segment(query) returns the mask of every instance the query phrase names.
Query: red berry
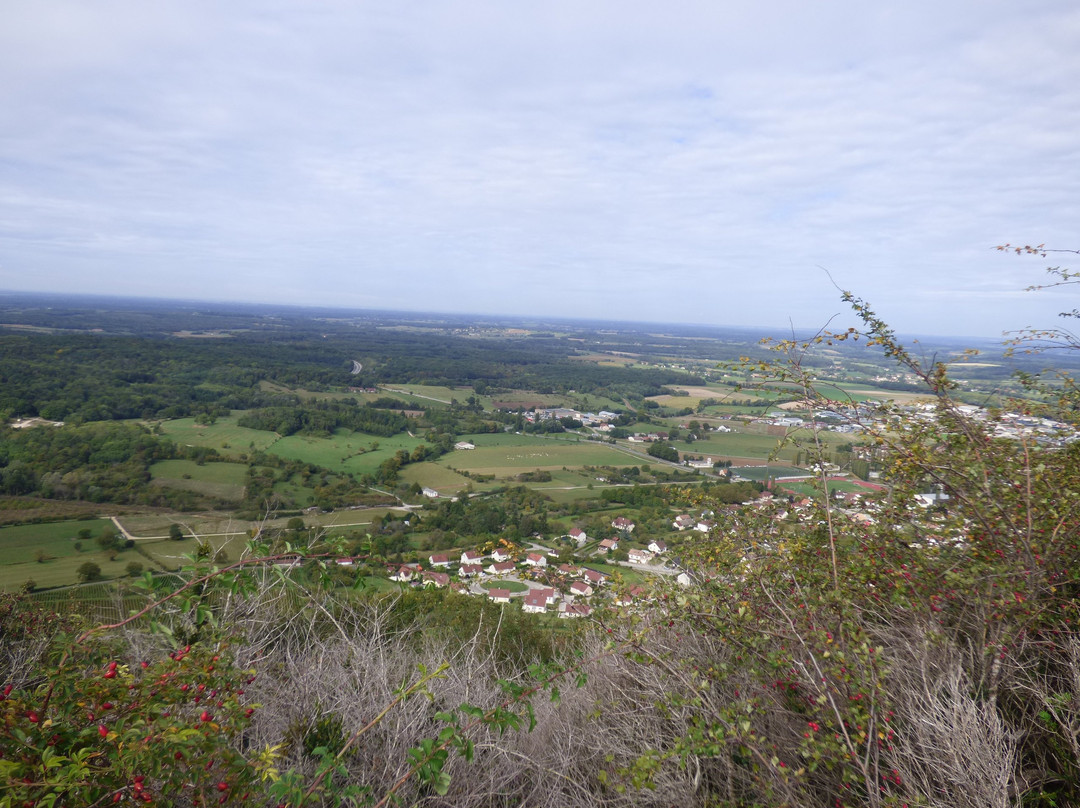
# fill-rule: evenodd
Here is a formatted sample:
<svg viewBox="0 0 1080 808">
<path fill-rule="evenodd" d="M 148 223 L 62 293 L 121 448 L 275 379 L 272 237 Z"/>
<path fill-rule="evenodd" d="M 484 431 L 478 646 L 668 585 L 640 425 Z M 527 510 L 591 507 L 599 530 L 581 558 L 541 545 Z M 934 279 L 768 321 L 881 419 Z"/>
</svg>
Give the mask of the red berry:
<svg viewBox="0 0 1080 808">
<path fill-rule="evenodd" d="M 204 710 L 200 716 L 200 721 L 205 723 L 211 721 L 213 717 L 209 712 Z"/>
<path fill-rule="evenodd" d="M 98 731 L 99 735 L 103 738 L 107 737 L 108 733 L 108 728 L 103 724 L 99 724 Z"/>
<path fill-rule="evenodd" d="M 38 723 L 40 720 L 39 714 L 35 711 L 31 710 L 26 713 L 28 718 L 31 723 Z"/>
<path fill-rule="evenodd" d="M 222 792 L 228 790 L 228 785 L 225 781 L 221 781 L 217 783 L 217 789 Z"/>
</svg>

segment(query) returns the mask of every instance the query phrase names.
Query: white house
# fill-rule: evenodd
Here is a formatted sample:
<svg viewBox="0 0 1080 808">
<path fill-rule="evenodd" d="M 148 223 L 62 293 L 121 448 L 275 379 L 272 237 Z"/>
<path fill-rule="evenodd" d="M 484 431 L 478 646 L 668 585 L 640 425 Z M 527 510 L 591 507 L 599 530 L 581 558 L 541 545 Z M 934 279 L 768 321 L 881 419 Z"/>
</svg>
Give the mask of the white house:
<svg viewBox="0 0 1080 808">
<path fill-rule="evenodd" d="M 447 586 L 450 582 L 449 574 L 429 571 L 423 571 L 422 576 L 424 586 L 434 586 L 440 588 Z"/>
<path fill-rule="evenodd" d="M 588 616 L 592 610 L 587 604 L 580 602 L 561 604 L 559 615 L 560 618 L 574 618 Z"/>
<path fill-rule="evenodd" d="M 525 597 L 522 606 L 523 611 L 531 613 L 543 613 L 547 611 L 547 600 L 543 590 L 534 590 L 529 591 Z"/>
<path fill-rule="evenodd" d="M 416 574 L 420 571 L 415 565 L 402 564 L 395 567 L 391 567 L 389 579 L 396 582 L 404 582 L 411 581 Z"/>
<path fill-rule="evenodd" d="M 584 581 L 574 581 L 570 587 L 570 593 L 577 596 L 591 596 L 594 591 L 590 585 Z"/>
<path fill-rule="evenodd" d="M 524 563 L 527 565 L 537 567 L 547 567 L 547 560 L 545 556 L 539 553 L 534 552 L 528 554 Z"/>
<path fill-rule="evenodd" d="M 652 540 L 648 546 L 648 550 L 656 554 L 662 554 L 668 550 L 667 546 L 665 542 L 661 540 Z"/>
<path fill-rule="evenodd" d="M 478 564 L 486 557 L 478 551 L 470 550 L 462 553 L 460 563 L 465 564 Z"/>
<path fill-rule="evenodd" d="M 510 590 L 493 588 L 489 590 L 488 595 L 490 600 L 497 603 L 510 603 Z"/>
<path fill-rule="evenodd" d="M 644 564 L 650 563 L 654 559 L 654 554 L 645 550 L 633 549 L 628 552 L 628 559 L 631 563 Z"/>
</svg>

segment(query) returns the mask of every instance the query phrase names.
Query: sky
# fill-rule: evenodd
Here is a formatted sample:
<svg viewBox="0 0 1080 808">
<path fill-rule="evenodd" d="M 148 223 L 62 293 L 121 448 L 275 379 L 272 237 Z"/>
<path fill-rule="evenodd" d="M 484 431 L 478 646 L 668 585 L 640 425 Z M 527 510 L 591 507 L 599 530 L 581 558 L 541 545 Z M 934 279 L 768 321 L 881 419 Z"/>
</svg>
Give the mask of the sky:
<svg viewBox="0 0 1080 808">
<path fill-rule="evenodd" d="M 0 7 L 0 289 L 450 312 L 815 328 L 844 310 L 837 288 L 852 290 L 902 333 L 993 336 L 1014 328 L 1060 325 L 1055 313 L 1078 306 L 1076 287 L 1030 292 L 1051 265 L 1080 269 L 1080 256 L 1016 257 L 993 249 L 1004 242 L 1080 249 L 1080 5 L 1073 0 L 906 0 L 902 3 L 711 0 L 549 0 L 543 3 L 412 0 L 391 2 L 5 0 Z"/>
</svg>

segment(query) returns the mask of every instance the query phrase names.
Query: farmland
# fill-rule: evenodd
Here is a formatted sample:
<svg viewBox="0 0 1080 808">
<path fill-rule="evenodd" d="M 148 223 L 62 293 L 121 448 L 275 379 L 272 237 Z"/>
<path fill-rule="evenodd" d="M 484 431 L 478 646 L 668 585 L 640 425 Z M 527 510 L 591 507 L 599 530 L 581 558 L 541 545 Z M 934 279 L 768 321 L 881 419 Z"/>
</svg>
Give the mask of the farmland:
<svg viewBox="0 0 1080 808">
<path fill-rule="evenodd" d="M 18 587 L 32 574 L 39 587 L 73 582 L 78 563 L 103 556 L 102 574 L 122 578 L 133 556 L 174 567 L 194 544 L 165 540 L 172 522 L 236 558 L 251 534 L 284 529 L 289 519 L 303 516 L 306 535 L 342 535 L 352 542 L 370 533 L 390 555 L 409 555 L 429 546 L 469 544 L 456 527 L 421 527 L 443 502 L 465 490 L 497 510 L 503 500 L 517 498 L 514 512 L 543 536 L 583 518 L 608 531 L 606 491 L 618 485 L 661 504 L 666 484 L 715 483 L 716 474 L 679 469 L 648 455 L 649 445 L 625 440 L 627 435 L 669 431 L 676 451 L 731 462 L 737 473 L 755 480 L 798 475 L 818 442 L 835 466 L 851 471 L 857 435 L 785 427 L 768 416 L 780 407 L 807 418 L 799 389 L 780 383 L 755 388 L 755 373 L 717 364 L 759 350 L 741 333 L 731 345 L 703 334 L 584 326 L 479 328 L 443 320 L 412 322 L 409 317 L 318 320 L 318 339 L 311 340 L 310 322 L 248 319 L 234 313 L 194 330 L 180 312 L 164 316 L 169 333 L 230 333 L 229 340 L 157 340 L 135 336 L 102 352 L 83 335 L 52 336 L 53 348 L 22 335 L 20 362 L 8 379 L 54 378 L 54 385 L 5 389 L 13 413 L 29 401 L 40 412 L 76 416 L 62 431 L 11 431 L 6 489 L 18 494 L 2 501 L 4 523 L 117 514 L 139 545 L 109 558 L 96 545 L 75 551 L 68 523 L 24 534 L 0 533 L 8 558 L 4 588 Z M 848 365 L 840 351 L 829 355 L 830 374 L 819 390 L 833 400 L 909 399 L 917 394 L 873 386 L 882 376 L 872 360 Z M 525 414 L 534 407 L 614 413 L 607 433 L 577 426 L 587 418 Z M 96 312 L 83 323 L 108 333 L 112 316 L 118 333 L 138 335 L 150 320 Z M 1002 370 L 988 363 L 971 367 L 971 378 Z M 89 360 L 72 363 L 63 358 L 78 347 Z M 652 510 L 647 518 L 657 531 L 667 517 Z M 77 378 L 85 393 L 76 397 L 66 383 Z M 95 383 L 104 377 L 131 381 L 116 385 Z M 462 525 L 496 524 L 486 516 Z M 421 489 L 434 489 L 439 499 L 425 497 Z M 475 449 L 454 449 L 467 440 Z"/>
</svg>

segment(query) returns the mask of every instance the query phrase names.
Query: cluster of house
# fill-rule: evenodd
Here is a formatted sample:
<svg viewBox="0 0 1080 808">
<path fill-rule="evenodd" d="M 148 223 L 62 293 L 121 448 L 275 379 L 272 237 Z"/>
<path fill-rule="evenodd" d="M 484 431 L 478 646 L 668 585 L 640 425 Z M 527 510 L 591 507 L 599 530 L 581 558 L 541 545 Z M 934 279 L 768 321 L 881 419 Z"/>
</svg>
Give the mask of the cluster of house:
<svg viewBox="0 0 1080 808">
<path fill-rule="evenodd" d="M 1048 447 L 1059 447 L 1080 439 L 1080 433 L 1072 425 L 1054 419 L 1014 412 L 1004 412 L 993 415 L 986 408 L 975 405 L 960 405 L 956 408 L 961 414 L 977 421 L 990 424 L 993 437 L 1012 439 L 1027 439 Z M 886 425 L 881 403 L 865 402 L 855 405 L 816 410 L 810 420 L 784 412 L 772 412 L 756 422 L 788 428 L 813 427 L 841 433 L 854 433 L 870 428 L 884 428 Z M 932 422 L 938 418 L 938 406 L 933 401 L 903 405 L 899 410 L 921 421 Z"/>
<path fill-rule="evenodd" d="M 715 526 L 715 522 L 705 516 L 695 517 L 688 514 L 680 514 L 673 519 L 672 526 L 679 531 L 691 529 L 704 533 L 708 533 Z"/>
<path fill-rule="evenodd" d="M 666 441 L 669 437 L 669 433 L 662 431 L 656 431 L 648 433 L 636 433 L 628 436 L 627 440 L 631 443 L 644 443 L 660 441 Z"/>
<path fill-rule="evenodd" d="M 547 420 L 555 420 L 569 418 L 581 422 L 584 426 L 593 427 L 603 431 L 610 428 L 611 423 L 620 416 L 616 413 L 603 410 L 597 413 L 589 412 L 582 412 L 574 409 L 558 407 L 560 408 L 540 408 L 524 413 L 524 419 L 531 424 Z"/>
<path fill-rule="evenodd" d="M 549 560 L 543 553 L 529 552 L 519 561 L 515 561 L 508 551 L 497 547 L 492 553 L 486 555 L 477 551 L 466 551 L 456 560 L 441 552 L 428 556 L 428 570 L 417 562 L 394 565 L 388 568 L 390 580 L 422 586 L 447 587 L 464 594 L 479 594 L 481 590 L 469 585 L 468 580 L 497 577 L 515 573 L 521 568 L 546 568 Z M 486 589 L 486 596 L 495 603 L 509 603 L 512 597 L 522 596 L 522 609 L 529 613 L 547 613 L 553 607 L 561 618 L 581 617 L 590 615 L 593 609 L 579 598 L 591 597 L 608 579 L 608 575 L 592 569 L 562 564 L 557 569 L 560 578 L 566 582 L 565 593 L 549 586 L 535 586 L 517 594 L 508 588 L 494 586 Z M 456 565 L 456 578 L 451 574 Z"/>
</svg>

